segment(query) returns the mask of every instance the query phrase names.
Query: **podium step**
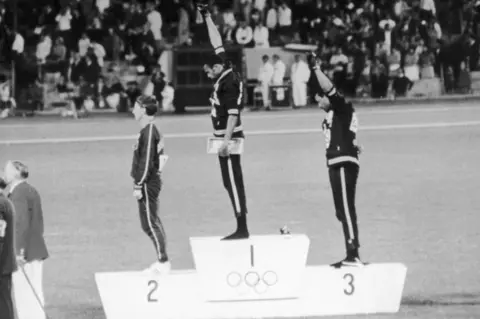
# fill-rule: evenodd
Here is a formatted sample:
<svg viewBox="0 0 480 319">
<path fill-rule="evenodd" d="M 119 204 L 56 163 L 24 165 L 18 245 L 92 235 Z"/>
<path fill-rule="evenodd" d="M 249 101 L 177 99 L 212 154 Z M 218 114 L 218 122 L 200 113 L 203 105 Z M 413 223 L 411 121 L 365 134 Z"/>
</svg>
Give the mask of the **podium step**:
<svg viewBox="0 0 480 319">
<path fill-rule="evenodd" d="M 95 278 L 107 319 L 129 319 L 133 318 L 152 319 L 225 319 L 298 317 L 361 314 L 386 313 L 394 313 L 399 311 L 407 270 L 403 264 L 371 264 L 364 267 L 347 267 L 336 269 L 329 266 L 308 266 L 301 272 L 300 289 L 298 298 L 288 299 L 211 302 L 207 301 L 204 292 L 209 287 L 204 287 L 196 271 L 175 271 L 165 277 L 155 277 L 142 272 L 97 273 Z"/>
</svg>

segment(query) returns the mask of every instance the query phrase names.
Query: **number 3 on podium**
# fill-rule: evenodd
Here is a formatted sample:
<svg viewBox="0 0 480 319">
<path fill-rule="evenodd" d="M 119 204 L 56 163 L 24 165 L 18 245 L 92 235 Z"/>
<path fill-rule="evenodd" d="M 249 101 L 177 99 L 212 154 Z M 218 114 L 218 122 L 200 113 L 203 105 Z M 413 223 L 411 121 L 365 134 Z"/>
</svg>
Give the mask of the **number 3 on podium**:
<svg viewBox="0 0 480 319">
<path fill-rule="evenodd" d="M 345 295 L 350 296 L 354 294 L 355 290 L 354 281 L 355 277 L 351 274 L 350 273 L 346 273 L 343 277 L 344 280 L 346 280 L 347 286 L 344 290 Z"/>
</svg>

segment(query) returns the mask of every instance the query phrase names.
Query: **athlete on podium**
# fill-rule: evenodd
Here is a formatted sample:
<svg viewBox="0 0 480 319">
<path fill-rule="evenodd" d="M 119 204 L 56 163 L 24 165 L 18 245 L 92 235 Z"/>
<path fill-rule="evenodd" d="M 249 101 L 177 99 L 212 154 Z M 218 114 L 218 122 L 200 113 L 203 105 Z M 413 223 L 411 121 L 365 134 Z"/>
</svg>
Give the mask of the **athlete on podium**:
<svg viewBox="0 0 480 319">
<path fill-rule="evenodd" d="M 247 213 L 245 189 L 244 184 L 240 158 L 240 154 L 232 154 L 229 148 L 229 144 L 233 138 L 243 141 L 244 136 L 241 119 L 241 112 L 243 108 L 243 83 L 239 74 L 233 71 L 231 63 L 227 59 L 220 34 L 212 19 L 207 5 L 197 0 L 196 4 L 197 8 L 202 15 L 208 30 L 209 38 L 215 53 L 204 67 L 205 72 L 214 82 L 214 89 L 211 96 L 210 101 L 212 105 L 211 116 L 214 132 L 214 137 L 222 139 L 222 144 L 219 149 L 218 153 L 223 182 L 232 203 L 237 223 L 237 228 L 235 232 L 230 235 L 223 238 L 225 240 L 245 239 L 249 237 L 246 217 Z"/>
<path fill-rule="evenodd" d="M 309 63 L 313 73 L 316 75 L 319 85 L 322 90 L 321 95 L 325 94 L 328 98 L 328 104 L 324 108 L 327 114 L 322 124 L 322 128 L 325 135 L 327 164 L 329 171 L 329 176 L 336 212 L 337 219 L 342 223 L 345 240 L 346 250 L 346 259 L 332 265 L 333 267 L 350 266 L 359 266 L 364 265 L 360 259 L 359 254 L 359 246 L 357 218 L 355 202 L 356 185 L 359 173 L 359 161 L 358 157 L 360 150 L 356 140 L 356 135 L 358 127 L 358 121 L 352 103 L 346 101 L 344 97 L 338 92 L 331 81 L 322 71 L 317 62 L 316 56 L 312 54 L 309 59 Z"/>
</svg>

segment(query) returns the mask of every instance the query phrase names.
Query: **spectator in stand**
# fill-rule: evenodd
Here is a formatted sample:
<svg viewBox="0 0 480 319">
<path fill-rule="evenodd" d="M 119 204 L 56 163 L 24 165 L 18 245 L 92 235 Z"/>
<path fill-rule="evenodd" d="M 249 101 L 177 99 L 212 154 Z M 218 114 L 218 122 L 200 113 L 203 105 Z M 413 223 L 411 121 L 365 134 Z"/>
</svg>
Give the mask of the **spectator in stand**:
<svg viewBox="0 0 480 319">
<path fill-rule="evenodd" d="M 111 28 L 108 29 L 108 32 L 103 42 L 106 53 L 106 57 L 111 60 L 116 61 L 120 60 L 121 57 L 124 52 L 125 46 L 123 40 L 119 34 L 115 29 L 111 27 Z"/>
<path fill-rule="evenodd" d="M 428 46 L 423 46 L 422 52 L 421 52 L 419 56 L 419 60 L 420 74 L 421 74 L 420 78 L 425 79 L 429 79 L 434 78 L 435 74 L 434 70 L 435 60 L 435 56 L 433 52 L 426 47 Z"/>
<path fill-rule="evenodd" d="M 471 93 L 471 76 L 466 64 L 463 60 L 460 65 L 460 71 L 457 82 L 457 93 L 462 94 L 466 94 Z"/>
<path fill-rule="evenodd" d="M 64 39 L 62 37 L 58 37 L 55 41 L 55 43 L 53 47 L 50 55 L 48 58 L 49 62 L 55 66 L 57 66 L 66 61 L 67 55 L 67 48 L 64 43 Z"/>
<path fill-rule="evenodd" d="M 416 51 L 415 47 L 411 46 L 408 51 L 408 52 L 405 57 L 404 63 L 404 67 L 405 75 L 413 82 L 415 82 L 419 80 L 419 65 L 418 67 L 419 58 L 418 54 Z"/>
<path fill-rule="evenodd" d="M 398 73 L 400 69 L 401 65 L 401 55 L 400 51 L 397 48 L 393 48 L 390 55 L 389 55 L 387 59 L 388 61 L 388 65 L 389 73 L 390 77 L 395 77 Z"/>
<path fill-rule="evenodd" d="M 395 97 L 405 97 L 410 89 L 412 88 L 413 84 L 413 83 L 410 79 L 406 77 L 404 72 L 403 69 L 400 69 L 397 76 L 394 78 L 392 86 Z"/>
<path fill-rule="evenodd" d="M 0 119 L 2 119 L 7 118 L 11 113 L 12 115 L 13 111 L 16 107 L 16 103 L 15 99 L 11 96 L 11 84 L 10 80 L 0 84 Z"/>
<path fill-rule="evenodd" d="M 110 7 L 110 0 L 96 0 L 96 7 L 101 16 L 102 15 L 106 12 L 105 11 Z"/>
<path fill-rule="evenodd" d="M 71 23 L 72 19 L 71 10 L 69 7 L 64 7 L 59 13 L 56 17 L 55 19 L 57 23 L 57 28 L 59 32 L 59 37 L 60 37 L 67 40 L 67 43 L 64 44 L 67 46 L 67 49 L 73 49 L 72 44 L 68 42 L 72 37 L 71 30 Z"/>
<path fill-rule="evenodd" d="M 252 28 L 248 25 L 246 21 L 241 21 L 240 24 L 235 33 L 235 38 L 237 43 L 243 46 L 250 47 L 252 43 L 253 39 L 253 33 Z"/>
<path fill-rule="evenodd" d="M 94 40 L 93 40 L 90 46 L 91 51 L 92 53 L 96 58 L 96 59 L 98 66 L 102 68 L 104 65 L 104 59 L 106 55 L 106 53 L 105 49 L 101 44 Z"/>
<path fill-rule="evenodd" d="M 372 68 L 372 72 L 370 80 L 371 80 L 371 98 L 383 98 L 387 97 L 389 82 L 386 68 L 377 58 L 374 63 Z"/>
<path fill-rule="evenodd" d="M 333 80 L 335 87 L 342 88 L 346 75 L 346 65 L 348 64 L 348 60 L 347 56 L 343 53 L 343 49 L 340 47 L 334 48 L 334 52 L 329 62 L 333 75 Z"/>
<path fill-rule="evenodd" d="M 256 48 L 266 48 L 270 47 L 269 40 L 269 33 L 268 28 L 263 25 L 261 21 L 259 21 L 255 26 L 253 33 L 253 38 L 255 45 Z"/>
<path fill-rule="evenodd" d="M 52 49 L 52 41 L 49 35 L 45 33 L 42 33 L 41 38 L 37 45 L 36 50 L 36 57 L 39 64 L 42 65 L 46 63 L 46 60 L 48 56 L 49 56 Z"/>
<path fill-rule="evenodd" d="M 270 36 L 269 40 L 271 43 L 273 39 L 274 41 L 274 36 L 278 27 L 278 9 L 274 0 L 271 0 L 271 4 L 266 14 L 266 27 L 268 28 L 269 32 L 269 36 Z"/>
<path fill-rule="evenodd" d="M 290 8 L 287 4 L 285 0 L 282 0 L 280 7 L 278 9 L 278 31 L 279 35 L 283 38 L 282 42 L 286 43 L 287 39 L 290 35 L 292 27 L 292 12 Z"/>
<path fill-rule="evenodd" d="M 89 47 L 90 49 L 91 42 L 86 32 L 83 32 L 78 42 L 78 53 L 83 57 L 87 54 Z"/>
<path fill-rule="evenodd" d="M 162 46 L 162 38 L 163 40 L 162 31 L 162 25 L 163 23 L 161 14 L 155 9 L 155 3 L 153 2 L 147 2 L 147 20 L 150 26 L 150 31 L 152 32 L 155 43 L 155 48 L 157 52 L 161 51 Z"/>
<path fill-rule="evenodd" d="M 267 0 L 254 0 L 254 3 L 253 8 L 257 11 L 259 15 L 260 21 L 265 21 L 265 13 L 267 2 Z"/>
</svg>

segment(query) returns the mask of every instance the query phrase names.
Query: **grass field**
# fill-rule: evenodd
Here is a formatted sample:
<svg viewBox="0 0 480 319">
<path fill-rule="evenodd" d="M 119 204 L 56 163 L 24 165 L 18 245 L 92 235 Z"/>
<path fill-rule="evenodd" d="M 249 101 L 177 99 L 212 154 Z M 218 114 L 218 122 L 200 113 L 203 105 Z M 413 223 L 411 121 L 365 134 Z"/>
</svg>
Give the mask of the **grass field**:
<svg viewBox="0 0 480 319">
<path fill-rule="evenodd" d="M 480 173 L 478 166 L 480 155 L 480 108 L 468 103 L 451 105 L 424 105 L 389 108 L 363 108 L 359 110 L 360 126 L 359 141 L 364 147 L 357 199 L 363 259 L 372 262 L 403 262 L 409 267 L 401 311 L 390 318 L 478 318 L 480 314 Z M 0 164 L 9 159 L 22 159 L 30 165 L 32 182 L 43 195 L 47 244 L 52 255 L 45 266 L 45 287 L 49 313 L 53 319 L 105 318 L 92 274 L 103 271 L 139 270 L 153 262 L 153 246 L 141 231 L 129 174 L 132 146 L 139 127 L 131 118 L 102 118 L 77 121 L 41 119 L 5 121 L 0 124 Z M 308 264 L 326 264 L 343 258 L 342 231 L 335 217 L 324 157 L 324 139 L 319 130 L 323 114 L 318 110 L 263 113 L 247 113 L 244 120 L 247 134 L 246 153 L 243 162 L 247 191 L 251 233 L 256 234 L 277 233 L 280 226 L 287 224 L 294 232 L 307 234 L 311 240 Z M 205 138 L 210 132 L 210 121 L 206 115 L 160 118 L 157 122 L 168 138 L 166 145 L 170 160 L 164 174 L 164 188 L 161 195 L 161 215 L 169 237 L 170 253 L 174 269 L 192 268 L 193 264 L 188 240 L 190 236 L 224 235 L 234 229 L 233 217 L 227 195 L 223 188 L 216 158 L 206 154 Z"/>
</svg>

